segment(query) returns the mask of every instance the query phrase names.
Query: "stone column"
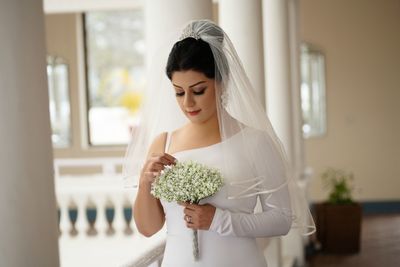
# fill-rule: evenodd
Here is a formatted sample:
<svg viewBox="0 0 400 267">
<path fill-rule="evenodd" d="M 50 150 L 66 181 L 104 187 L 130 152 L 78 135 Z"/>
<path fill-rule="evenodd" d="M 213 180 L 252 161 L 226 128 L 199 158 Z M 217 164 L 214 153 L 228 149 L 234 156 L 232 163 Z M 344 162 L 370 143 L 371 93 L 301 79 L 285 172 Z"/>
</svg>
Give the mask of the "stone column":
<svg viewBox="0 0 400 267">
<path fill-rule="evenodd" d="M 219 0 L 219 7 L 218 12 L 219 16 L 219 25 L 223 28 L 230 38 L 234 45 L 242 62 L 248 76 L 263 106 L 265 107 L 265 94 L 263 50 L 262 12 L 261 0 Z"/>
<path fill-rule="evenodd" d="M 0 126 L 0 234 L 0 266 L 59 266 L 57 214 L 53 174 L 53 163 L 46 69 L 46 54 L 43 7 L 41 1 L 2 0 L 0 6 Z"/>
<path fill-rule="evenodd" d="M 303 121 L 301 103 L 301 81 L 300 50 L 301 42 L 300 38 L 299 21 L 299 0 L 289 0 L 288 4 L 289 20 L 289 28 L 291 71 L 291 81 L 292 85 L 291 89 L 292 95 L 293 130 L 293 152 L 292 158 L 295 176 L 302 185 L 306 187 L 308 182 L 306 171 L 303 131 L 302 129 L 303 125 Z"/>
<path fill-rule="evenodd" d="M 212 1 L 210 0 L 146 0 L 145 3 L 145 17 L 146 27 L 145 34 L 147 49 L 146 61 L 149 65 L 149 56 L 153 54 L 160 46 L 165 45 L 165 41 L 169 38 L 170 34 L 178 29 L 183 27 L 188 21 L 198 19 L 212 19 Z"/>
<path fill-rule="evenodd" d="M 299 86 L 300 86 L 299 65 L 299 44 L 297 28 L 297 1 L 287 0 L 263 0 L 264 43 L 266 74 L 267 94 L 266 98 L 267 108 L 267 112 L 272 124 L 283 144 L 287 153 L 290 164 L 293 168 L 294 172 L 294 178 L 298 180 L 303 171 L 303 142 L 301 134 L 301 114 Z M 282 239 L 282 255 L 285 257 L 289 256 L 294 259 L 300 264 L 304 263 L 303 249 L 301 239 L 298 233 L 291 231 L 288 235 Z"/>
<path fill-rule="evenodd" d="M 266 97 L 267 111 L 272 124 L 278 135 L 281 139 L 289 156 L 292 155 L 292 118 L 292 107 L 290 53 L 288 23 L 288 9 L 287 0 L 263 0 L 264 39 L 265 62 L 266 70 L 266 81 L 267 93 Z"/>
</svg>

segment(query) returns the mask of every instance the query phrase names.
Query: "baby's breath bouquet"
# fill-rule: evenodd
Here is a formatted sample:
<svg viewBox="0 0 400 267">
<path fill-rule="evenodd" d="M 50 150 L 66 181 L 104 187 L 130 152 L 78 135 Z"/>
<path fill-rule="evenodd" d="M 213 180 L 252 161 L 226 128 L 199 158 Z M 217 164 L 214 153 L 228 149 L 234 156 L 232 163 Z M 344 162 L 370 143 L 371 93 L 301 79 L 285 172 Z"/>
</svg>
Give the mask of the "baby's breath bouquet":
<svg viewBox="0 0 400 267">
<path fill-rule="evenodd" d="M 174 201 L 181 202 L 188 202 L 198 204 L 200 200 L 216 193 L 221 187 L 223 183 L 223 179 L 221 174 L 218 170 L 192 161 L 186 162 L 179 162 L 175 165 L 165 167 L 158 178 L 152 184 L 151 194 L 160 199 L 170 202 Z M 198 246 L 197 230 L 194 230 L 193 246 L 193 251 L 195 260 L 198 260 L 199 255 Z"/>
</svg>

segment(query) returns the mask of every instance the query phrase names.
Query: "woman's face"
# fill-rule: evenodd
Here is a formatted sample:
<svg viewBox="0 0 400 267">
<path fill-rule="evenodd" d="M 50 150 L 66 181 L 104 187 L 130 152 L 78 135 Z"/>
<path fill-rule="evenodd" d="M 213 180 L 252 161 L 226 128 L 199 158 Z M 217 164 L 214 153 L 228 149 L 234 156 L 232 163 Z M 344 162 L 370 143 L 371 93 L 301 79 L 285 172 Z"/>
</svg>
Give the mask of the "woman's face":
<svg viewBox="0 0 400 267">
<path fill-rule="evenodd" d="M 185 71 L 175 71 L 172 75 L 172 83 L 175 90 L 177 101 L 182 111 L 189 120 L 194 123 L 203 123 L 209 120 L 215 116 L 217 116 L 216 110 L 215 93 L 215 80 L 208 78 L 201 72 L 190 70 Z"/>
</svg>

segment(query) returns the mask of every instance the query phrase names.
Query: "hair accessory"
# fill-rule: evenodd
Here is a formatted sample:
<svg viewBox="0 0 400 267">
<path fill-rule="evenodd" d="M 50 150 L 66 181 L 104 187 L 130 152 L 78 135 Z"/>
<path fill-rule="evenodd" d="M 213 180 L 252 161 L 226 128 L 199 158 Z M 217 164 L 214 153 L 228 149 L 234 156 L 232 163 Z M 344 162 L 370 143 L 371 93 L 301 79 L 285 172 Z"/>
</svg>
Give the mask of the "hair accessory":
<svg viewBox="0 0 400 267">
<path fill-rule="evenodd" d="M 200 35 L 194 32 L 192 27 L 189 27 L 192 25 L 188 25 L 183 31 L 182 34 L 179 39 L 181 41 L 185 39 L 191 37 L 189 38 L 193 38 L 197 40 L 201 39 L 200 38 Z"/>
<path fill-rule="evenodd" d="M 223 89 L 223 90 L 220 97 L 221 105 L 225 108 L 227 108 L 228 104 L 228 102 L 229 98 L 228 93 L 226 89 Z"/>
</svg>

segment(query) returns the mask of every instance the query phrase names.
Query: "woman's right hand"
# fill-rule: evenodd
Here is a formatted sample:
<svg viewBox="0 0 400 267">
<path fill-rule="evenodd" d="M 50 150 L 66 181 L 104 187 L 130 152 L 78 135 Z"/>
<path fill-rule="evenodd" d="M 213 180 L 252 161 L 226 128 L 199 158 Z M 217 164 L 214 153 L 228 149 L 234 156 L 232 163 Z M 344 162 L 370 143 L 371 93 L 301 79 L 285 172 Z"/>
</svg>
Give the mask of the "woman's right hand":
<svg viewBox="0 0 400 267">
<path fill-rule="evenodd" d="M 145 163 L 141 172 L 140 183 L 142 185 L 151 185 L 151 184 L 164 168 L 167 165 L 175 165 L 176 163 L 176 157 L 175 159 L 172 155 L 165 153 L 152 153 Z"/>
</svg>

